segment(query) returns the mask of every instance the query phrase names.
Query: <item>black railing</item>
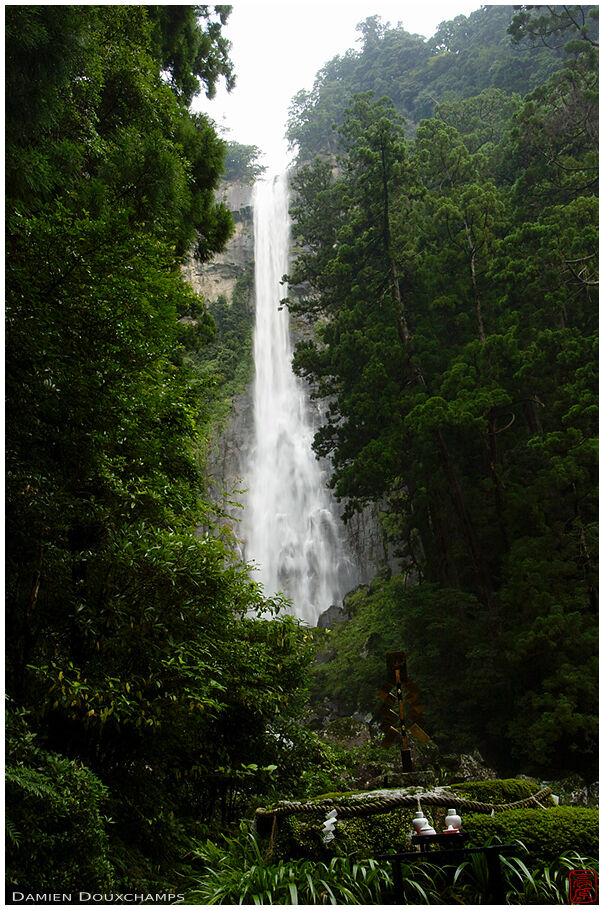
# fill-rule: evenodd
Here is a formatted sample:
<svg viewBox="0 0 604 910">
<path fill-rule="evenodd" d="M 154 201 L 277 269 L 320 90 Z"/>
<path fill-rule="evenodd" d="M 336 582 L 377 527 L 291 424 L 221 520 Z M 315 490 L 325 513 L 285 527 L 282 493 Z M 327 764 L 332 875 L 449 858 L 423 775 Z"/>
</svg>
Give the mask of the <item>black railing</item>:
<svg viewBox="0 0 604 910">
<path fill-rule="evenodd" d="M 483 854 L 486 860 L 488 875 L 488 893 L 484 895 L 492 905 L 505 905 L 505 884 L 501 867 L 501 855 L 518 853 L 518 846 L 511 844 L 496 844 L 478 847 L 463 847 L 464 833 L 454 834 L 415 835 L 410 840 L 418 846 L 419 850 L 385 855 L 379 858 L 381 862 L 388 862 L 392 865 L 394 890 L 394 904 L 404 904 L 403 864 L 407 866 L 420 862 L 428 862 L 437 866 L 457 865 L 473 854 Z M 429 849 L 436 844 L 442 849 L 435 850 Z"/>
</svg>

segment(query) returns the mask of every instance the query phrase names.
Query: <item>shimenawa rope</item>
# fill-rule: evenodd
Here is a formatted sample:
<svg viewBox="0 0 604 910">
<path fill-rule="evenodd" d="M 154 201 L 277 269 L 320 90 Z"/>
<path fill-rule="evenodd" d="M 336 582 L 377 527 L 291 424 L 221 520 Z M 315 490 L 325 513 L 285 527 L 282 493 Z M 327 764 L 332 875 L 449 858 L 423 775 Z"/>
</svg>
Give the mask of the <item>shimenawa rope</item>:
<svg viewBox="0 0 604 910">
<path fill-rule="evenodd" d="M 503 804 L 481 802 L 462 798 L 451 793 L 441 794 L 395 794 L 391 796 L 369 797 L 340 805 L 330 798 L 319 802 L 284 801 L 272 808 L 256 808 L 256 817 L 275 817 L 293 814 L 322 814 L 336 807 L 339 817 L 371 815 L 388 812 L 400 807 L 417 807 L 418 797 L 423 804 L 460 808 L 464 808 L 476 812 L 488 812 L 527 807 L 535 804 L 543 808 L 540 801 L 552 793 L 551 788 L 545 786 L 535 794 L 521 800 Z"/>
</svg>

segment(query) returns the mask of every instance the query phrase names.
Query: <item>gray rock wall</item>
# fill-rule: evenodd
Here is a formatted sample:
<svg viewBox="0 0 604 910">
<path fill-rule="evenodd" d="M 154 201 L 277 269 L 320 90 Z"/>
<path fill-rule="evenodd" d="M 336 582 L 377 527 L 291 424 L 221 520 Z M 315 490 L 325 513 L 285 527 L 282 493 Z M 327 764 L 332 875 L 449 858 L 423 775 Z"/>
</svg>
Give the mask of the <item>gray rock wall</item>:
<svg viewBox="0 0 604 910">
<path fill-rule="evenodd" d="M 211 262 L 200 264 L 191 256 L 185 265 L 183 271 L 186 279 L 196 292 L 204 296 L 207 301 L 215 300 L 222 294 L 231 302 L 235 284 L 238 278 L 253 263 L 253 236 L 252 185 L 237 182 L 222 184 L 218 194 L 220 201 L 224 202 L 232 212 L 235 224 L 235 230 L 224 251 L 213 258 Z"/>
</svg>

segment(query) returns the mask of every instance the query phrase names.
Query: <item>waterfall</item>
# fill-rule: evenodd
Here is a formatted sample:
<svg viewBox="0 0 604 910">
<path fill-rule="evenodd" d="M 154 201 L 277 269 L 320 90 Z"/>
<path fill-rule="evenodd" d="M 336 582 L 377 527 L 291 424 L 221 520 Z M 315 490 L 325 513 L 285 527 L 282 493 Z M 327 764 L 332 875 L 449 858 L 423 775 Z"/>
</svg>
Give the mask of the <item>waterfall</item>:
<svg viewBox="0 0 604 910">
<path fill-rule="evenodd" d="M 352 562 L 346 554 L 333 504 L 325 486 L 326 476 L 311 448 L 315 429 L 310 414 L 307 390 L 291 369 L 292 351 L 287 308 L 279 309 L 279 301 L 287 295 L 287 286 L 280 283 L 289 266 L 289 240 L 290 230 L 287 175 L 257 181 L 254 191 L 254 239 L 256 318 L 254 337 L 254 440 L 245 477 L 247 492 L 242 524 L 246 560 L 255 566 L 255 575 L 269 597 L 281 590 L 292 602 L 295 615 L 314 625 L 320 613 L 341 599 L 355 582 Z"/>
</svg>

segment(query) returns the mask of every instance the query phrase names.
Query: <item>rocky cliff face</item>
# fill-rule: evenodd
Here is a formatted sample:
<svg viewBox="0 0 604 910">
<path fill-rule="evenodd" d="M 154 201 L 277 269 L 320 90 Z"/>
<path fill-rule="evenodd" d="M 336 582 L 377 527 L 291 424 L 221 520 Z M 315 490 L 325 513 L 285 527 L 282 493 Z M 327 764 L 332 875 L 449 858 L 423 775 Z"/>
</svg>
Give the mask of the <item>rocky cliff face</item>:
<svg viewBox="0 0 604 910">
<path fill-rule="evenodd" d="M 235 225 L 234 233 L 223 252 L 217 255 L 208 263 L 200 263 L 191 255 L 183 269 L 184 277 L 196 292 L 202 295 L 207 302 L 216 301 L 222 294 L 231 305 L 236 282 L 253 268 L 254 255 L 252 185 L 240 182 L 224 182 L 219 189 L 219 198 L 231 211 Z M 241 499 L 237 492 L 241 489 L 243 470 L 253 435 L 253 408 L 250 383 L 242 393 L 232 396 L 230 414 L 225 425 L 211 443 L 206 468 L 206 476 L 210 498 L 224 514 L 221 522 L 237 537 L 237 517 L 240 510 L 235 504 Z M 250 311 L 255 306 L 250 292 Z"/>
<path fill-rule="evenodd" d="M 220 201 L 224 202 L 231 211 L 235 222 L 235 232 L 223 253 L 217 254 L 210 263 L 199 264 L 191 256 L 184 269 L 186 279 L 197 293 L 202 294 L 207 301 L 215 300 L 222 294 L 231 302 L 236 281 L 253 262 L 253 221 L 252 198 L 253 186 L 237 182 L 235 183 L 224 183 L 219 191 Z"/>
<path fill-rule="evenodd" d="M 218 436 L 213 440 L 209 451 L 206 469 L 207 481 L 211 499 L 222 512 L 220 523 L 228 528 L 235 550 L 240 558 L 244 558 L 244 550 L 239 527 L 245 489 L 245 467 L 249 458 L 253 437 L 254 420 L 253 409 L 252 385 L 250 382 L 243 392 L 233 397 L 229 416 L 224 427 Z"/>
</svg>

